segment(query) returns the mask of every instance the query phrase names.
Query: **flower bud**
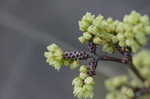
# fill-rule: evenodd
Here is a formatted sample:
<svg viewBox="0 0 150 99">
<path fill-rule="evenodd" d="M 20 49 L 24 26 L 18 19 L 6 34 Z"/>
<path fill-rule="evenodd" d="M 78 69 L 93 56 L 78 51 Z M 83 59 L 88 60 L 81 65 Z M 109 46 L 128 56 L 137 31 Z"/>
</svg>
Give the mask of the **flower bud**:
<svg viewBox="0 0 150 99">
<path fill-rule="evenodd" d="M 80 75 L 80 77 L 81 79 L 85 79 L 88 75 L 89 74 L 81 72 Z"/>
<path fill-rule="evenodd" d="M 146 25 L 150 24 L 149 23 L 149 17 L 146 15 L 140 17 L 140 22 Z"/>
<path fill-rule="evenodd" d="M 82 86 L 83 82 L 83 81 L 80 77 L 76 77 L 72 82 L 72 85 L 77 86 Z"/>
<path fill-rule="evenodd" d="M 86 43 L 87 41 L 87 39 L 83 36 L 81 36 L 78 38 L 81 43 Z"/>
<path fill-rule="evenodd" d="M 132 89 L 130 88 L 123 87 L 121 90 L 121 93 L 126 95 L 131 98 L 134 97 L 134 93 Z"/>
<path fill-rule="evenodd" d="M 87 73 L 88 69 L 86 65 L 82 65 L 80 68 L 80 72 Z"/>
<path fill-rule="evenodd" d="M 87 33 L 83 33 L 83 37 L 87 40 L 89 40 L 93 37 L 92 36 L 90 33 L 86 32 Z"/>
<path fill-rule="evenodd" d="M 102 41 L 99 37 L 94 37 L 93 42 L 93 43 L 98 44 L 102 44 L 103 43 L 103 39 Z"/>
<path fill-rule="evenodd" d="M 89 84 L 93 85 L 94 83 L 94 79 L 92 77 L 88 77 L 83 81 L 87 84 Z"/>
</svg>

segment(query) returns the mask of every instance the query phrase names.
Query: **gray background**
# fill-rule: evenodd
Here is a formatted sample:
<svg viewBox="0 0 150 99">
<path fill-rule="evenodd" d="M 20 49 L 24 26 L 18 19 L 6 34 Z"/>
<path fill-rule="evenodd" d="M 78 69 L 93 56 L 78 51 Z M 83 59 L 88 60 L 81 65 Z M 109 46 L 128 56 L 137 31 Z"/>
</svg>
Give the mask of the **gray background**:
<svg viewBox="0 0 150 99">
<path fill-rule="evenodd" d="M 91 12 L 95 14 L 102 14 L 107 17 L 111 16 L 114 18 L 120 19 L 124 14 L 128 13 L 132 10 L 135 10 L 144 14 L 150 15 L 150 0 L 0 0 L 0 63 L 0 99 L 74 99 L 72 92 L 72 88 L 71 84 L 72 80 L 78 73 L 77 71 L 72 71 L 67 68 L 65 68 L 58 72 L 53 69 L 46 64 L 43 54 L 47 45 L 53 42 L 57 43 L 62 46 L 66 49 L 71 49 L 81 47 L 81 45 L 78 41 L 77 38 L 81 33 L 78 28 L 78 21 L 87 11 Z M 125 73 L 126 70 L 122 69 L 124 68 L 118 64 L 113 63 L 114 66 L 112 70 L 110 63 L 103 62 L 99 64 L 97 77 L 96 78 L 96 82 L 95 99 L 104 99 L 105 91 L 103 83 L 104 79 L 111 75 L 115 75 L 119 73 Z M 116 67 L 117 64 L 120 67 Z"/>
</svg>

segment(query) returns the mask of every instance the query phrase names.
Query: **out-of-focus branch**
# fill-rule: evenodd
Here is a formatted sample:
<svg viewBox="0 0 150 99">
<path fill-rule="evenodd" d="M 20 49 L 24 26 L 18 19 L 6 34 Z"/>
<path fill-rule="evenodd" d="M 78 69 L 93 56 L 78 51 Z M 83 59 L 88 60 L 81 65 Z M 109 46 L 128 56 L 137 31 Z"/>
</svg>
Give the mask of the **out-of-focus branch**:
<svg viewBox="0 0 150 99">
<path fill-rule="evenodd" d="M 134 88 L 134 91 L 135 95 L 134 99 L 138 99 L 138 97 L 143 96 L 147 94 L 150 94 L 150 88 Z"/>
<path fill-rule="evenodd" d="M 135 67 L 132 63 L 132 57 L 130 48 L 123 48 L 118 46 L 116 47 L 119 52 L 123 55 L 123 58 L 119 58 L 110 56 L 100 56 L 99 55 L 98 60 L 107 61 L 117 62 L 118 63 L 129 64 L 129 66 L 128 66 L 140 80 L 144 82 L 145 80 L 143 76 L 142 78 L 142 75 L 140 73 Z"/>
</svg>

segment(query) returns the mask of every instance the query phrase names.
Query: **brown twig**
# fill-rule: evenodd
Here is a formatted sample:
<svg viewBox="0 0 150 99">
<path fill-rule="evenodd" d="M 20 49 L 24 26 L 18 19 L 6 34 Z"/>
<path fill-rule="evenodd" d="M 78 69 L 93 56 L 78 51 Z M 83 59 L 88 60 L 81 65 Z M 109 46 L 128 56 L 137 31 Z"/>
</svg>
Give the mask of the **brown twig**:
<svg viewBox="0 0 150 99">
<path fill-rule="evenodd" d="M 129 66 L 128 66 L 139 79 L 143 82 L 146 80 L 144 78 L 137 69 L 133 64 L 132 61 L 131 48 L 127 47 L 125 48 L 119 47 L 121 46 L 116 46 L 117 50 L 126 58 L 128 59 L 128 62 Z"/>
<path fill-rule="evenodd" d="M 132 63 L 130 63 L 129 67 L 138 78 L 143 82 L 145 81 L 144 77 L 140 74 L 140 72 L 136 69 Z"/>
<path fill-rule="evenodd" d="M 134 88 L 134 91 L 135 95 L 134 99 L 136 99 L 141 96 L 143 96 L 147 94 L 150 94 L 150 88 Z"/>
<path fill-rule="evenodd" d="M 126 58 L 120 58 L 108 56 L 101 56 L 97 59 L 100 60 L 107 61 L 111 61 L 120 63 L 127 64 L 128 63 L 128 59 Z"/>
<path fill-rule="evenodd" d="M 129 66 L 128 64 L 129 69 L 131 69 L 136 76 L 143 82 L 145 81 L 145 79 L 140 73 L 137 68 L 136 68 L 132 62 L 132 59 L 131 52 L 126 52 L 125 55 L 129 55 L 124 57 L 127 57 L 129 61 L 128 60 Z M 127 53 L 129 54 L 126 54 Z"/>
<path fill-rule="evenodd" d="M 128 66 L 139 79 L 143 82 L 146 80 L 144 78 L 140 73 L 135 67 L 132 62 L 132 60 L 131 49 L 127 47 L 125 48 L 117 47 L 117 49 L 124 57 L 123 58 L 119 58 L 110 56 L 100 56 L 99 55 L 98 60 L 109 61 L 121 63 L 125 64 L 129 64 L 129 66 Z"/>
</svg>

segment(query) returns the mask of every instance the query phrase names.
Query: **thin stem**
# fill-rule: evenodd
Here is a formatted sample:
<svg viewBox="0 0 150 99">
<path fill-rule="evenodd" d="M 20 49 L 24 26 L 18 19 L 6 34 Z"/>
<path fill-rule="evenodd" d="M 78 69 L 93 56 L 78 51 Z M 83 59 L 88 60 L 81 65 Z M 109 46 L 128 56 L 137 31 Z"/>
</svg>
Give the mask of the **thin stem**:
<svg viewBox="0 0 150 99">
<path fill-rule="evenodd" d="M 119 58 L 108 56 L 101 56 L 97 59 L 100 60 L 107 61 L 111 61 L 120 63 L 127 64 L 128 63 L 128 59 L 126 58 Z"/>
<path fill-rule="evenodd" d="M 129 66 L 128 66 L 134 73 L 143 83 L 145 80 L 139 72 L 134 66 L 132 63 L 132 58 L 131 57 L 133 56 L 123 58 L 119 58 L 108 56 L 101 56 L 97 59 L 99 60 L 106 61 L 111 61 L 125 64 L 129 64 Z"/>
<path fill-rule="evenodd" d="M 132 57 L 130 53 L 132 52 L 127 52 L 129 56 L 125 56 L 129 59 L 129 67 L 138 78 L 143 82 L 145 81 L 144 77 L 142 76 L 138 70 L 134 65 L 132 62 Z M 127 55 L 126 52 L 125 55 Z"/>
<path fill-rule="evenodd" d="M 128 59 L 129 68 L 130 68 L 137 77 L 143 82 L 145 81 L 144 77 L 142 77 L 142 76 L 138 70 L 137 71 L 137 67 L 136 69 L 132 62 L 132 60 L 131 49 L 129 47 L 123 48 L 117 45 L 116 47 L 119 52 L 125 57 Z"/>
<path fill-rule="evenodd" d="M 135 74 L 143 83 L 145 80 L 140 73 L 133 65 L 132 62 L 129 66 L 129 67 Z"/>
</svg>

